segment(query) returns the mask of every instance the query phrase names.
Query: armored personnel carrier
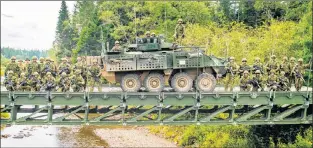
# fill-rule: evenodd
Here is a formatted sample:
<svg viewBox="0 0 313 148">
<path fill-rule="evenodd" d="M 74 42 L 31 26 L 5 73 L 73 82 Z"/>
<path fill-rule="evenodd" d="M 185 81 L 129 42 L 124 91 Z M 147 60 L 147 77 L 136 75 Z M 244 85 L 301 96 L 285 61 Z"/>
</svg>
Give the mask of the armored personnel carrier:
<svg viewBox="0 0 313 148">
<path fill-rule="evenodd" d="M 143 86 L 149 92 L 161 92 L 166 84 L 167 84 L 177 92 L 187 92 L 194 89 L 193 87 L 202 92 L 212 92 L 216 85 L 216 79 L 220 77 L 224 77 L 226 72 L 225 67 L 226 63 L 226 59 L 218 58 L 212 55 L 208 56 L 198 47 L 180 47 L 173 43 L 167 43 L 162 36 L 151 38 L 137 38 L 135 44 L 131 44 L 129 45 L 121 51 L 104 51 L 102 58 L 104 68 L 102 75 L 109 83 L 119 83 L 123 91 L 128 92 L 136 92 Z M 184 48 L 189 48 L 189 50 L 185 50 Z"/>
</svg>

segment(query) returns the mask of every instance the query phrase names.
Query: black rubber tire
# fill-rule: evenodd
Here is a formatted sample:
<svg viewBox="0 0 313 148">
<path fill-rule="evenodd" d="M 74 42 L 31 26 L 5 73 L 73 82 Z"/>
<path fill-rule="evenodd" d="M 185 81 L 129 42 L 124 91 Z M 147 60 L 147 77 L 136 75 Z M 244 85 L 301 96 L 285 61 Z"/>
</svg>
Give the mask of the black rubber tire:
<svg viewBox="0 0 313 148">
<path fill-rule="evenodd" d="M 123 76 L 120 84 L 123 91 L 126 92 L 138 92 L 138 91 L 141 87 L 141 82 L 138 74 L 125 74 L 127 75 Z M 128 81 L 132 81 L 132 85 L 133 83 L 134 85 L 133 87 L 129 87 L 125 84 L 127 83 L 131 83 Z"/>
<path fill-rule="evenodd" d="M 145 87 L 147 91 L 152 92 L 161 92 L 164 88 L 165 84 L 163 75 L 162 75 L 158 73 L 151 73 L 145 78 L 144 83 L 144 87 Z M 159 83 L 158 81 L 159 85 L 160 83 L 159 87 L 155 88 L 152 87 L 154 86 L 151 86 L 149 82 L 151 81 L 148 81 L 152 79 L 150 78 L 158 79 Z"/>
<path fill-rule="evenodd" d="M 211 74 L 207 73 L 203 73 L 199 75 L 196 80 L 196 87 L 198 91 L 203 92 L 213 92 L 216 86 L 216 81 L 215 77 Z M 202 83 L 207 83 L 205 84 L 201 84 L 201 82 L 202 81 L 204 80 L 205 78 L 206 80 L 207 81 L 203 82 Z M 203 86 L 206 85 L 208 86 Z"/>
<path fill-rule="evenodd" d="M 183 73 L 178 73 L 173 76 L 171 80 L 171 84 L 172 88 L 176 91 L 174 92 L 187 92 L 191 90 L 193 85 L 193 81 L 190 76 L 186 73 L 182 72 Z M 182 85 L 184 86 L 180 86 L 178 81 L 185 81 L 184 85 L 183 83 Z"/>
</svg>

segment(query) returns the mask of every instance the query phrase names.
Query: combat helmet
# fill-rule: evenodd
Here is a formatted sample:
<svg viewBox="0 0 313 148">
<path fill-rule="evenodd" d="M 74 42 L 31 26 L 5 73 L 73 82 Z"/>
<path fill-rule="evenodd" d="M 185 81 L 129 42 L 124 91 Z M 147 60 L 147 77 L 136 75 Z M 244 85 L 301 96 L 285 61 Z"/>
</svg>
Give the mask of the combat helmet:
<svg viewBox="0 0 313 148">
<path fill-rule="evenodd" d="M 48 57 L 47 56 L 46 61 L 50 61 L 52 60 Z"/>
<path fill-rule="evenodd" d="M 75 72 L 75 74 L 81 74 L 81 70 L 77 69 Z"/>
<path fill-rule="evenodd" d="M 233 57 L 228 58 L 231 60 L 232 60 L 236 59 Z"/>
<path fill-rule="evenodd" d="M 62 58 L 61 61 L 63 61 L 67 62 L 67 59 L 66 58 Z"/>
<path fill-rule="evenodd" d="M 97 63 L 97 60 L 95 59 L 92 60 L 93 63 Z"/>
<path fill-rule="evenodd" d="M 115 41 L 115 44 L 120 44 L 119 41 Z"/>
<path fill-rule="evenodd" d="M 256 74 L 260 74 L 262 72 L 260 70 L 256 70 L 255 73 Z"/>
<path fill-rule="evenodd" d="M 180 17 L 180 19 L 178 19 L 178 22 L 182 22 L 183 21 Z"/>
<path fill-rule="evenodd" d="M 289 57 L 285 56 L 284 55 L 283 60 L 288 60 L 288 58 Z"/>
<path fill-rule="evenodd" d="M 8 74 L 13 74 L 13 71 L 11 70 L 6 73 Z"/>
<path fill-rule="evenodd" d="M 246 69 L 243 73 L 244 74 L 248 74 L 249 73 Z"/>
<path fill-rule="evenodd" d="M 42 57 L 39 58 L 40 61 L 44 61 L 45 59 Z"/>
<path fill-rule="evenodd" d="M 147 36 L 149 34 L 150 36 L 150 31 L 147 31 L 146 34 Z"/>
<path fill-rule="evenodd" d="M 23 60 L 21 59 L 19 59 L 18 62 L 23 62 Z"/>
<path fill-rule="evenodd" d="M 271 57 L 272 59 L 276 59 L 276 55 L 272 55 Z"/>
<path fill-rule="evenodd" d="M 282 75 L 285 75 L 285 72 L 283 71 L 282 70 L 280 74 Z"/>
<path fill-rule="evenodd" d="M 259 57 L 255 57 L 255 61 L 260 61 L 260 58 Z"/>
<path fill-rule="evenodd" d="M 242 62 L 247 62 L 247 59 L 246 58 L 242 58 Z"/>
<path fill-rule="evenodd" d="M 38 57 L 34 56 L 33 55 L 32 60 L 37 60 L 37 58 Z"/>
<path fill-rule="evenodd" d="M 47 72 L 46 75 L 51 75 L 51 72 Z"/>
<path fill-rule="evenodd" d="M 12 55 L 11 60 L 16 60 L 16 58 L 17 57 L 13 56 Z"/>
<path fill-rule="evenodd" d="M 63 76 L 63 77 L 67 75 L 64 71 L 63 73 L 62 71 L 61 76 Z"/>
<path fill-rule="evenodd" d="M 38 72 L 34 72 L 33 74 L 34 76 L 38 75 Z"/>
<path fill-rule="evenodd" d="M 299 57 L 298 62 L 303 62 L 303 60 L 304 59 L 300 58 Z"/>
<path fill-rule="evenodd" d="M 19 75 L 22 77 L 26 76 L 25 75 L 25 73 L 23 72 Z"/>
<path fill-rule="evenodd" d="M 291 56 L 290 61 L 294 62 L 296 60 L 294 59 L 296 58 L 292 57 Z"/>
</svg>

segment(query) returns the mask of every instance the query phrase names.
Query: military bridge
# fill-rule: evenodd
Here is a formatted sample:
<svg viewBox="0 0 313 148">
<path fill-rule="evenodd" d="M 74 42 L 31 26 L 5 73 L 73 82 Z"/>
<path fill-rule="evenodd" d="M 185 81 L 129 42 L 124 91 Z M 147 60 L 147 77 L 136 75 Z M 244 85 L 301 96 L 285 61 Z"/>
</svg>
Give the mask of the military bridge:
<svg viewBox="0 0 313 148">
<path fill-rule="evenodd" d="M 208 93 L 190 92 L 186 93 L 168 92 L 155 93 L 143 92 L 134 93 L 116 92 L 92 92 L 70 93 L 46 92 L 15 92 L 1 91 L 1 113 L 6 112 L 11 115 L 6 119 L 1 119 L 1 124 L 30 125 L 185 125 L 189 124 L 202 125 L 235 125 L 239 124 L 252 125 L 292 124 L 312 124 L 312 91 L 288 92 L 236 92 L 232 93 L 220 92 Z M 31 106 L 26 108 L 22 106 Z"/>
</svg>

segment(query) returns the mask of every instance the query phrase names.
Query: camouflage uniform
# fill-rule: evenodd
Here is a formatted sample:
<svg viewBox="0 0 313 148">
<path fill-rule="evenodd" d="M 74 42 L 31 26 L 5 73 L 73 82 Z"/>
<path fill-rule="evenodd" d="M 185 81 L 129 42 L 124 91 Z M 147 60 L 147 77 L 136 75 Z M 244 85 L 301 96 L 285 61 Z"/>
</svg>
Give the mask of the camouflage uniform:
<svg viewBox="0 0 313 148">
<path fill-rule="evenodd" d="M 295 86 L 297 91 L 300 91 L 302 87 L 304 81 L 303 76 L 305 73 L 305 68 L 307 68 L 310 66 L 306 64 L 303 64 L 303 59 L 301 58 L 299 59 L 298 60 L 298 64 L 295 66 L 294 67 L 292 71 L 295 76 Z"/>
<path fill-rule="evenodd" d="M 51 72 L 47 72 L 45 77 L 43 78 L 42 83 L 43 81 L 42 89 L 45 91 L 55 91 L 56 81 L 55 83 L 55 78 L 53 77 Z"/>
<path fill-rule="evenodd" d="M 289 82 L 288 78 L 285 76 L 285 72 L 283 71 L 282 70 L 278 79 L 279 83 L 278 81 L 279 86 L 279 90 L 282 91 L 289 91 L 290 90 L 288 86 Z"/>
<path fill-rule="evenodd" d="M 175 35 L 174 33 L 175 42 L 179 44 L 180 45 L 182 41 L 182 40 L 185 36 L 185 27 L 182 23 L 182 21 L 184 20 L 180 19 L 179 18 L 178 23 L 175 28 Z"/>
<path fill-rule="evenodd" d="M 271 90 L 276 91 L 278 88 L 278 80 L 276 75 L 275 74 L 275 70 L 271 70 L 270 72 L 270 76 L 269 74 L 267 81 L 267 87 L 268 85 L 270 92 Z"/>
<path fill-rule="evenodd" d="M 7 76 L 4 81 L 5 86 L 8 91 L 14 91 L 16 90 L 17 80 L 15 76 L 14 77 L 14 72 L 11 70 L 7 72 Z"/>
<path fill-rule="evenodd" d="M 56 82 L 57 86 L 57 91 L 60 92 L 68 92 L 70 89 L 70 84 L 71 82 L 69 78 L 65 72 L 62 72 L 61 76 L 58 78 Z"/>
<path fill-rule="evenodd" d="M 73 67 L 73 73 L 78 70 L 80 71 L 80 75 L 81 75 L 84 81 L 84 88 L 86 88 L 87 78 L 87 72 L 86 67 L 81 58 L 79 57 L 77 58 L 77 62 Z"/>
<path fill-rule="evenodd" d="M 37 62 L 37 57 L 35 56 L 32 57 L 32 62 L 28 65 L 27 70 L 27 76 L 30 77 L 31 75 L 32 74 L 36 72 L 39 74 L 40 74 L 40 66 Z"/>
<path fill-rule="evenodd" d="M 67 59 L 66 58 L 62 58 L 62 62 L 59 66 L 58 69 L 58 73 L 59 75 L 63 73 L 64 71 L 66 74 L 70 74 L 71 72 L 71 68 L 70 64 L 67 63 Z"/>
<path fill-rule="evenodd" d="M 79 92 L 84 90 L 84 86 L 85 82 L 82 76 L 81 77 L 81 72 L 80 70 L 76 70 L 71 78 L 71 86 L 74 92 Z"/>
<path fill-rule="evenodd" d="M 285 76 L 288 77 L 289 77 L 290 72 L 289 74 L 290 70 L 289 68 L 288 64 L 289 66 L 288 59 L 285 55 L 285 57 L 283 57 L 283 60 L 281 64 L 280 65 L 280 72 L 284 71 L 285 72 Z"/>
<path fill-rule="evenodd" d="M 249 84 L 250 82 L 249 73 L 246 69 L 243 73 L 243 75 L 241 79 L 240 80 L 240 91 L 250 91 L 251 89 L 251 85 Z"/>
<path fill-rule="evenodd" d="M 40 60 L 39 64 L 40 70 L 40 76 L 43 77 L 44 77 L 43 68 L 44 70 L 45 62 L 44 63 L 45 59 L 42 57 L 40 57 L 39 62 Z"/>
<path fill-rule="evenodd" d="M 271 59 L 269 62 L 266 66 L 267 72 L 270 73 L 272 71 L 276 73 L 278 72 L 280 67 L 279 68 L 279 64 L 276 60 L 276 56 L 274 54 L 273 56 L 272 54 Z"/>
<path fill-rule="evenodd" d="M 293 69 L 296 65 L 294 56 L 293 58 L 292 56 L 290 59 L 290 63 L 288 64 L 289 74 L 289 78 L 288 76 L 289 80 L 289 86 L 290 88 L 292 84 L 295 84 L 295 75 L 293 71 Z"/>
<path fill-rule="evenodd" d="M 51 76 L 56 76 L 56 74 L 54 70 L 54 67 L 50 61 L 52 60 L 49 58 L 47 58 L 45 63 L 42 69 L 42 77 L 43 77 L 49 72 L 53 75 Z"/>
<path fill-rule="evenodd" d="M 115 41 L 115 45 L 111 50 L 111 51 L 115 51 L 116 52 L 121 51 L 121 49 L 119 41 Z"/>
<path fill-rule="evenodd" d="M 31 89 L 30 90 L 29 79 L 25 76 L 27 75 L 23 72 L 22 72 L 19 79 L 18 78 L 17 89 L 20 91 L 30 91 Z"/>
<path fill-rule="evenodd" d="M 17 63 L 15 62 L 16 58 L 13 56 L 12 58 L 11 56 L 11 61 L 6 67 L 5 72 L 5 76 L 7 76 L 7 72 L 10 71 L 12 71 L 14 76 L 17 77 L 18 77 L 19 72 L 20 74 L 20 69 Z"/>
<path fill-rule="evenodd" d="M 101 92 L 102 90 L 100 80 L 101 73 L 101 69 L 99 65 L 97 65 L 97 61 L 94 58 L 93 63 L 93 64 L 90 68 L 88 73 L 89 77 L 89 79 L 88 79 L 90 83 L 89 82 L 90 92 L 93 92 L 95 86 L 99 87 L 98 88 L 98 91 Z"/>
<path fill-rule="evenodd" d="M 225 86 L 225 91 L 228 91 L 228 88 L 230 88 L 230 91 L 233 91 L 234 83 L 235 75 L 237 71 L 238 66 L 237 65 L 234 61 L 234 57 L 230 57 L 230 59 L 229 63 L 227 63 L 226 67 L 227 71 L 225 79 L 226 79 Z"/>
<path fill-rule="evenodd" d="M 41 84 L 42 84 L 39 73 L 38 72 L 34 72 L 32 75 L 31 80 L 30 78 L 29 82 L 31 89 L 31 91 L 40 91 Z"/>
<path fill-rule="evenodd" d="M 50 64 L 53 70 L 51 71 L 53 71 L 52 74 L 55 74 L 55 78 L 57 74 L 57 66 L 55 64 L 53 59 L 50 59 Z"/>
<path fill-rule="evenodd" d="M 153 43 L 153 39 L 150 35 L 150 31 L 148 31 L 146 32 L 146 36 L 147 37 L 143 38 L 143 43 Z"/>
<path fill-rule="evenodd" d="M 245 58 L 242 59 L 242 63 L 239 67 L 239 71 L 238 69 L 240 77 L 240 79 L 243 75 L 243 72 L 246 71 L 248 71 L 250 74 L 250 67 L 247 63 L 247 59 Z"/>
<path fill-rule="evenodd" d="M 254 62 L 252 70 L 254 74 L 257 70 L 260 70 L 260 73 L 263 74 L 264 73 L 263 70 L 263 65 L 260 61 L 260 59 L 261 58 L 257 57 L 255 58 L 255 62 Z"/>
<path fill-rule="evenodd" d="M 18 63 L 18 65 L 20 72 L 19 74 L 21 74 L 21 73 L 26 71 L 25 65 L 23 64 L 23 60 L 19 60 Z"/>
<path fill-rule="evenodd" d="M 251 82 L 252 86 L 253 86 L 252 91 L 258 91 L 259 88 L 261 88 L 261 91 L 264 91 L 265 86 L 264 85 L 264 80 L 261 74 L 261 71 L 260 70 L 256 70 L 255 72 L 255 76 L 253 77 Z"/>
</svg>

